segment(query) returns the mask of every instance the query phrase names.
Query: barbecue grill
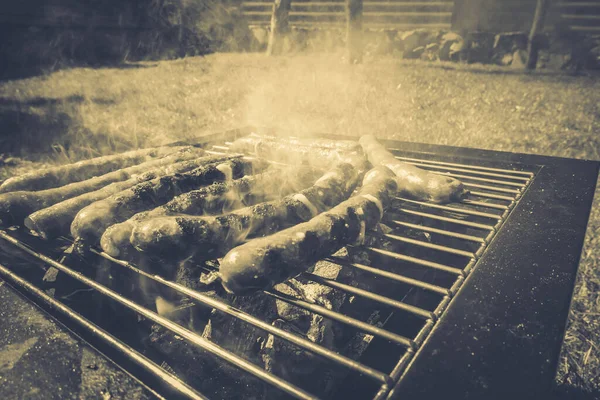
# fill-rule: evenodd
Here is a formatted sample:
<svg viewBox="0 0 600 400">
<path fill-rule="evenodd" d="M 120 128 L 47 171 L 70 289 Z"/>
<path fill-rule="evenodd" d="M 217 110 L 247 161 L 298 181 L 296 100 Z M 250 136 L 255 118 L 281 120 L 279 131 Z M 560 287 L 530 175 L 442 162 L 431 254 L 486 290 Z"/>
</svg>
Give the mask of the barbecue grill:
<svg viewBox="0 0 600 400">
<path fill-rule="evenodd" d="M 307 272 L 302 277 L 345 294 L 381 315 L 375 322 L 316 303 L 299 299 L 274 289 L 262 294 L 332 321 L 341 329 L 361 334 L 368 344 L 358 358 L 347 356 L 245 311 L 240 310 L 200 290 L 192 289 L 135 265 L 114 258 L 95 248 L 74 252 L 70 237 L 47 242 L 18 226 L 0 230 L 0 275 L 9 285 L 0 286 L 0 295 L 4 300 L 4 328 L 8 344 L 22 340 L 11 335 L 20 322 L 11 309 L 23 306 L 12 290 L 40 307 L 44 316 L 60 323 L 84 347 L 91 346 L 115 363 L 104 367 L 129 387 L 143 387 L 143 396 L 174 398 L 314 398 L 318 396 L 284 374 L 276 374 L 222 345 L 200 335 L 190 317 L 197 308 L 226 315 L 315 357 L 320 373 L 334 372 L 334 398 L 394 399 L 465 398 L 538 398 L 548 391 L 554 378 L 599 166 L 597 162 L 385 140 L 381 141 L 399 159 L 427 170 L 460 179 L 471 192 L 461 203 L 439 205 L 398 197 L 381 222 L 389 228 L 372 234 L 379 239 L 355 250 L 368 255 L 368 262 L 356 262 L 334 255 L 326 260 L 356 274 L 365 285 L 353 284 Z M 169 359 L 144 347 L 147 336 L 142 326 L 159 327 L 178 346 L 200 349 L 214 363 L 205 365 L 202 382 L 181 378 L 179 362 L 192 369 L 198 360 Z M 129 295 L 131 287 L 148 284 L 177 293 L 190 301 L 164 314 Z M 41 370 L 22 383 L 5 378 L 0 393 L 20 393 L 19 385 L 61 387 L 60 399 L 76 396 L 79 387 L 60 382 L 48 383 L 48 374 Z M 227 153 L 229 142 L 257 130 L 248 128 L 202 137 L 197 144 L 213 153 Z M 343 136 L 319 135 L 332 139 L 351 139 Z M 66 375 L 78 373 L 65 364 Z M 44 357 L 65 357 L 60 351 Z M 210 266 L 203 266 L 207 277 L 212 273 Z"/>
</svg>

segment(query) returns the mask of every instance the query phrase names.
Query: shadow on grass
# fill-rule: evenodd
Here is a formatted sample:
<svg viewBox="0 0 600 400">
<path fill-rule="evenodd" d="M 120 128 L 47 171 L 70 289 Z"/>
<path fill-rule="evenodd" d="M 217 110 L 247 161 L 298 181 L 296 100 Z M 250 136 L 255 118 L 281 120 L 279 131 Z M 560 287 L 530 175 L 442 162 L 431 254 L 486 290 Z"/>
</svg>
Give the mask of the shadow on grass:
<svg viewBox="0 0 600 400">
<path fill-rule="evenodd" d="M 26 99 L 6 98 L 0 98 L 0 153 L 32 159 L 37 159 L 54 153 L 69 158 L 89 157 L 105 151 L 123 150 L 127 148 L 127 143 L 115 143 L 109 132 L 90 132 L 82 120 L 80 103 L 91 102 L 102 105 L 114 105 L 116 100 L 96 98 L 87 99 L 80 95 L 74 95 L 63 98 L 49 98 L 37 97 Z"/>
<path fill-rule="evenodd" d="M 441 64 L 429 63 L 426 65 L 431 68 L 436 68 L 449 71 L 462 71 L 475 74 L 492 75 L 507 75 L 529 77 L 550 77 L 568 79 L 579 77 L 600 77 L 600 70 L 582 70 L 578 71 L 564 70 L 555 70 L 537 69 L 532 71 L 520 69 L 514 69 L 509 67 L 487 66 L 480 64 L 455 64 L 445 63 Z"/>
<path fill-rule="evenodd" d="M 116 63 L 112 62 L 96 63 L 92 64 L 86 63 L 71 63 L 60 65 L 49 66 L 31 65 L 15 65 L 5 64 L 0 70 L 0 82 L 21 79 L 25 79 L 37 76 L 45 75 L 64 69 L 84 67 L 96 69 L 136 69 L 151 68 L 156 66 L 156 64 L 137 63 L 129 62 Z"/>
<path fill-rule="evenodd" d="M 35 97 L 24 101 L 11 98 L 0 97 L 0 107 L 5 106 L 9 106 L 18 108 L 27 107 L 45 107 L 54 105 L 77 104 L 84 102 L 85 98 L 80 95 L 72 95 L 64 98 L 51 98 Z M 94 98 L 90 100 L 94 103 L 106 105 L 115 104 L 116 102 L 110 99 Z"/>
</svg>

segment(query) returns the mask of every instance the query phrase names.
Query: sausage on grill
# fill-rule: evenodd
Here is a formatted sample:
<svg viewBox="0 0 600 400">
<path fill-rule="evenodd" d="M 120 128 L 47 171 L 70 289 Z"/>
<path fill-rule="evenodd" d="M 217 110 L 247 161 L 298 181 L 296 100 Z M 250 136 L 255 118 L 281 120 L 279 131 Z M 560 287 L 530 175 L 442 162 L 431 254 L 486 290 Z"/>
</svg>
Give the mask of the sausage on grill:
<svg viewBox="0 0 600 400">
<path fill-rule="evenodd" d="M 178 162 L 197 158 L 205 152 L 192 147 L 179 147 L 177 152 L 159 159 L 111 172 L 97 177 L 55 188 L 35 192 L 29 191 L 19 191 L 0 194 L 0 220 L 3 226 L 18 223 L 22 223 L 23 219 L 34 212 L 65 200 L 90 192 L 95 191 L 109 184 L 129 179 L 134 175 L 143 173 L 153 168 Z"/>
<path fill-rule="evenodd" d="M 287 196 L 279 200 L 259 204 L 216 217 L 180 216 L 163 217 L 144 221 L 133 229 L 130 240 L 134 247 L 145 254 L 164 259 L 182 259 L 192 256 L 197 260 L 205 260 L 219 257 L 231 248 L 245 240 L 247 236 L 278 228 L 287 223 L 296 223 L 305 221 L 322 211 L 330 208 L 349 196 L 358 182 L 359 176 L 356 168 L 347 163 L 341 163 L 324 175 L 310 187 L 296 194 Z"/>
<path fill-rule="evenodd" d="M 217 181 L 224 181 L 261 171 L 269 165 L 265 161 L 259 160 L 250 161 L 239 158 L 235 158 L 227 161 L 205 165 L 185 174 L 166 176 L 138 184 L 128 189 L 92 204 L 82 209 L 76 216 L 71 225 L 71 233 L 74 238 L 83 240 L 88 244 L 94 244 L 98 243 L 103 233 L 109 226 L 127 219 L 139 212 L 154 208 L 167 202 L 177 195 Z"/>
<path fill-rule="evenodd" d="M 74 163 L 40 170 L 14 177 L 9 178 L 0 185 L 0 193 L 10 192 L 20 190 L 34 191 L 62 186 L 67 184 L 84 180 L 97 176 L 102 175 L 115 170 L 132 166 L 159 157 L 175 152 L 178 148 L 170 147 L 162 147 L 158 148 L 151 148 L 131 151 L 119 154 L 100 157 L 84 160 Z"/>
<path fill-rule="evenodd" d="M 264 173 L 245 177 L 231 181 L 215 183 L 209 186 L 182 194 L 165 204 L 152 210 L 138 213 L 122 223 L 115 224 L 108 227 L 102 236 L 100 243 L 104 251 L 114 257 L 127 252 L 131 246 L 130 239 L 133 229 L 142 222 L 154 218 L 181 214 L 192 215 L 212 215 L 239 208 L 247 204 L 246 197 L 254 198 L 253 204 L 258 199 L 280 197 L 299 190 L 305 186 L 315 171 L 295 168 L 291 170 L 271 168 Z"/>
<path fill-rule="evenodd" d="M 357 141 L 347 140 L 336 140 L 313 137 L 293 137 L 295 138 L 279 136 L 261 135 L 252 132 L 249 137 L 281 142 L 289 145 L 298 146 L 296 145 L 305 146 L 320 147 L 330 149 L 355 152 L 361 152 L 361 146 Z"/>
<path fill-rule="evenodd" d="M 436 203 L 446 203 L 462 199 L 468 192 L 460 181 L 447 177 L 432 173 L 400 161 L 382 145 L 371 135 L 361 136 L 359 141 L 370 162 L 375 166 L 382 165 L 387 167 L 394 172 L 397 177 L 397 181 L 400 195 L 423 201 L 430 201 Z"/>
<path fill-rule="evenodd" d="M 224 288 L 233 294 L 244 295 L 261 289 L 265 289 L 299 274 L 307 269 L 320 259 L 334 253 L 345 245 L 363 242 L 365 231 L 374 228 L 383 216 L 383 212 L 389 205 L 397 187 L 394 175 L 388 168 L 380 166 L 371 170 L 366 174 L 358 194 L 341 203 L 329 211 L 320 214 L 308 221 L 268 236 L 252 240 L 235 248 L 225 255 L 220 264 L 220 274 Z"/>
<path fill-rule="evenodd" d="M 95 202 L 106 198 L 112 195 L 123 191 L 137 184 L 168 175 L 183 173 L 204 164 L 222 161 L 232 157 L 220 156 L 206 156 L 194 160 L 190 160 L 159 167 L 135 176 L 127 180 L 120 182 L 115 182 L 95 191 L 83 194 L 55 204 L 49 207 L 39 210 L 28 216 L 25 220 L 25 226 L 39 234 L 46 239 L 51 239 L 63 235 L 68 235 L 70 225 L 79 211 L 85 207 Z"/>
<path fill-rule="evenodd" d="M 317 168 L 324 169 L 328 169 L 341 162 L 346 162 L 357 166 L 365 160 L 361 147 L 358 147 L 351 151 L 347 151 L 334 148 L 319 147 L 287 143 L 281 141 L 269 139 L 254 135 L 235 140 L 231 145 L 230 150 L 236 152 L 257 154 L 257 156 L 271 160 L 288 164 L 307 165 Z"/>
</svg>

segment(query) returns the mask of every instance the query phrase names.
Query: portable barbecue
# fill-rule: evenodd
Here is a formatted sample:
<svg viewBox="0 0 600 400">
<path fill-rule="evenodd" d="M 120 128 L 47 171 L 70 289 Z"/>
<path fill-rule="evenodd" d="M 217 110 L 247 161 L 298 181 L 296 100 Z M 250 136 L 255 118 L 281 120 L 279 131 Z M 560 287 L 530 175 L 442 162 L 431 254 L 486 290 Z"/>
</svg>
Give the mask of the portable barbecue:
<svg viewBox="0 0 600 400">
<path fill-rule="evenodd" d="M 370 263 L 350 262 L 334 255 L 326 260 L 376 285 L 356 285 L 306 272 L 303 278 L 337 290 L 377 311 L 381 317 L 376 323 L 271 289 L 263 295 L 332 321 L 344 331 L 362 333 L 367 345 L 356 359 L 232 306 L 204 292 L 192 289 L 91 248 L 83 258 L 63 252 L 72 244 L 68 237 L 48 243 L 18 227 L 0 231 L 0 277 L 86 342 L 128 371 L 152 395 L 174 398 L 272 398 L 277 396 L 308 399 L 316 396 L 286 374 L 276 374 L 197 333 L 192 320 L 179 318 L 195 308 L 220 313 L 291 345 L 299 351 L 313 356 L 321 374 L 332 372 L 335 398 L 388 399 L 470 398 L 475 399 L 515 396 L 535 399 L 547 392 L 554 378 L 599 166 L 597 162 L 384 140 L 383 142 L 399 159 L 421 168 L 461 179 L 471 193 L 463 202 L 443 206 L 399 197 L 381 221 L 392 230 L 377 233 L 384 242 L 393 244 L 394 252 L 384 246 L 365 246 Z M 176 293 L 191 300 L 185 307 L 160 314 L 143 302 L 131 300 L 128 291 L 142 281 Z M 195 360 L 192 352 L 180 351 L 190 357 L 170 359 L 147 349 L 140 325 L 146 324 L 170 333 L 177 347 L 199 348 L 213 363 Z M 253 131 L 249 128 L 202 137 L 198 145 L 217 153 L 228 153 L 228 142 Z M 47 275 L 58 273 L 73 296 L 48 295 Z M 186 381 L 177 374 L 177 370 L 204 367 L 202 383 L 197 378 Z M 342 136 L 320 135 L 332 139 L 350 139 Z M 292 358 L 288 367 L 291 372 L 297 367 Z M 0 294 L 12 290 L 2 285 Z"/>
</svg>

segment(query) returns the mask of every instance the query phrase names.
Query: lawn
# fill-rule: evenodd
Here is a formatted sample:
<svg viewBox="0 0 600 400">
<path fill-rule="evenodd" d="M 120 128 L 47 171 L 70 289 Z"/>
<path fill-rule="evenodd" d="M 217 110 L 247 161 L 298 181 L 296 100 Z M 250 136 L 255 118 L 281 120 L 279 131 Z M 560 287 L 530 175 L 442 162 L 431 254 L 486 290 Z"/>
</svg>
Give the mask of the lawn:
<svg viewBox="0 0 600 400">
<path fill-rule="evenodd" d="M 367 59 L 362 65 L 345 65 L 339 55 L 304 55 L 270 58 L 257 54 L 217 54 L 211 56 L 156 63 L 144 63 L 120 69 L 76 69 L 59 71 L 47 76 L 0 83 L 0 124 L 3 130 L 0 140 L 0 151 L 12 151 L 25 159 L 37 162 L 60 162 L 132 147 L 163 143 L 250 124 L 276 126 L 299 133 L 312 131 L 356 135 L 369 133 L 394 139 L 586 159 L 600 159 L 600 81 L 599 77 L 536 73 L 529 74 L 493 67 L 403 61 L 392 58 Z M 557 380 L 563 392 L 600 390 L 600 197 L 597 191 L 586 238 Z M 13 159 L 0 158 L 7 165 L 0 171 L 0 177 L 30 168 L 35 164 Z"/>
</svg>

